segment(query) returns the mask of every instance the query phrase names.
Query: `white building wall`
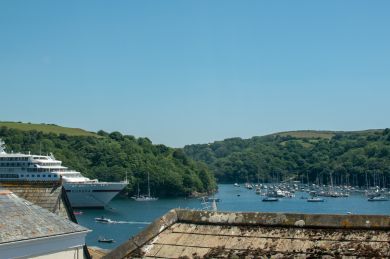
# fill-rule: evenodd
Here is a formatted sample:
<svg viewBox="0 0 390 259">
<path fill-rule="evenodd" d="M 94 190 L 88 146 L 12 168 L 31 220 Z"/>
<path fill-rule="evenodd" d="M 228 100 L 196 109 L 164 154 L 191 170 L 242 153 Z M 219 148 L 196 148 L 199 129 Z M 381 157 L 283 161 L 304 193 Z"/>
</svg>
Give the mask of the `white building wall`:
<svg viewBox="0 0 390 259">
<path fill-rule="evenodd" d="M 81 247 L 77 248 L 75 248 L 67 251 L 63 251 L 55 253 L 48 254 L 34 257 L 30 257 L 36 259 L 84 259 L 84 257 L 83 248 Z"/>
<path fill-rule="evenodd" d="M 82 249 L 85 242 L 85 238 L 86 234 L 91 231 L 86 231 L 82 232 L 55 236 L 36 239 L 32 239 L 14 242 L 0 244 L 0 259 L 17 258 L 42 258 L 46 259 L 51 258 L 67 258 L 71 259 L 84 258 Z"/>
</svg>

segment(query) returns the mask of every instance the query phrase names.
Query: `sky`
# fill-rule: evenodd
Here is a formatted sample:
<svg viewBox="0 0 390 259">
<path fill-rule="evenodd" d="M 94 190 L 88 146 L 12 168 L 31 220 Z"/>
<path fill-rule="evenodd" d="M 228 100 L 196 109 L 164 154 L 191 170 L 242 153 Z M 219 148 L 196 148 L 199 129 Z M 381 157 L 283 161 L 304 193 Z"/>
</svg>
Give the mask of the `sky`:
<svg viewBox="0 0 390 259">
<path fill-rule="evenodd" d="M 281 131 L 296 130 L 357 130 L 390 127 L 390 1 L 331 0 L 321 1 L 259 1 L 201 0 L 83 1 L 1 0 L 0 5 L 0 121 L 18 121 L 38 123 L 49 123 L 95 131 L 102 129 L 109 132 L 117 131 L 138 137 L 148 137 L 153 143 L 179 147 L 189 144 L 206 143 L 233 137 L 247 138 Z"/>
</svg>

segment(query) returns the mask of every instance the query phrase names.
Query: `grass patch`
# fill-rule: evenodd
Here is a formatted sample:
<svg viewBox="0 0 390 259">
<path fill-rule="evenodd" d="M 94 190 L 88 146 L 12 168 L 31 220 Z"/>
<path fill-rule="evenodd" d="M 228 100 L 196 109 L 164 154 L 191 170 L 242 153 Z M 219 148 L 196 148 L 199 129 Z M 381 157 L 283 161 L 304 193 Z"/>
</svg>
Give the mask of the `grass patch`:
<svg viewBox="0 0 390 259">
<path fill-rule="evenodd" d="M 315 138 L 330 139 L 336 134 L 336 132 L 328 131 L 316 131 L 308 130 L 304 130 L 302 131 L 296 131 L 282 132 L 274 134 L 274 135 L 285 136 L 289 136 L 297 138 L 306 138 L 311 139 Z"/>
<path fill-rule="evenodd" d="M 4 127 L 25 131 L 30 131 L 34 130 L 46 133 L 63 134 L 71 136 L 87 136 L 100 137 L 100 136 L 93 132 L 86 131 L 82 129 L 76 128 L 72 128 L 59 126 L 54 124 L 34 124 L 30 123 L 14 122 L 0 122 L 0 127 Z"/>
</svg>

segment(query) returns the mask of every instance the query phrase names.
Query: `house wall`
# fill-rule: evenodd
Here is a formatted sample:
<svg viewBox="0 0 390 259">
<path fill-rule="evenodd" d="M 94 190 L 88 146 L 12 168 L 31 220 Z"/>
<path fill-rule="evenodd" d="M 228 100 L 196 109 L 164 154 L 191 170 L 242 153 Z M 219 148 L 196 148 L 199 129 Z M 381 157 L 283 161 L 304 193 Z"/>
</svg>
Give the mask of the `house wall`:
<svg viewBox="0 0 390 259">
<path fill-rule="evenodd" d="M 88 231 L 84 231 L 86 232 L 75 233 L 64 235 L 54 236 L 43 238 L 26 240 L 7 243 L 0 244 L 0 258 L 68 258 L 75 259 L 79 258 L 83 258 L 83 246 L 85 243 L 85 237 Z"/>
<path fill-rule="evenodd" d="M 34 257 L 30 257 L 30 258 L 39 259 L 54 259 L 52 258 L 59 259 L 84 259 L 83 247 L 77 247 L 66 251 L 62 251 Z"/>
</svg>

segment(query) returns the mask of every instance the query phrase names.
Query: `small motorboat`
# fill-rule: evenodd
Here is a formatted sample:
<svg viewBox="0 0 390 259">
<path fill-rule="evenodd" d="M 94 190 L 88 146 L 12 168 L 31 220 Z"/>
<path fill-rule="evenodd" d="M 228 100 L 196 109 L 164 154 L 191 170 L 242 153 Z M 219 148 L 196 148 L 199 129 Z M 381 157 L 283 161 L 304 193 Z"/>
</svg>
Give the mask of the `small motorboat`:
<svg viewBox="0 0 390 259">
<path fill-rule="evenodd" d="M 274 202 L 279 201 L 279 199 L 275 197 L 266 197 L 261 200 L 264 202 Z"/>
<path fill-rule="evenodd" d="M 74 211 L 73 214 L 76 215 L 81 215 L 84 213 L 81 211 Z"/>
<path fill-rule="evenodd" d="M 110 223 L 115 222 L 110 219 L 106 218 L 103 216 L 100 217 L 96 218 L 95 219 L 96 222 L 105 223 Z"/>
<path fill-rule="evenodd" d="M 369 201 L 388 201 L 388 199 L 386 197 L 382 196 L 375 196 L 377 197 L 372 197 L 367 200 Z"/>
<path fill-rule="evenodd" d="M 317 197 L 311 197 L 313 198 L 309 198 L 308 197 L 307 202 L 324 202 L 324 199 Z"/>
<path fill-rule="evenodd" d="M 115 242 L 115 240 L 111 238 L 111 239 L 104 238 L 100 238 L 99 237 L 98 242 L 107 243 L 111 243 Z"/>
</svg>

